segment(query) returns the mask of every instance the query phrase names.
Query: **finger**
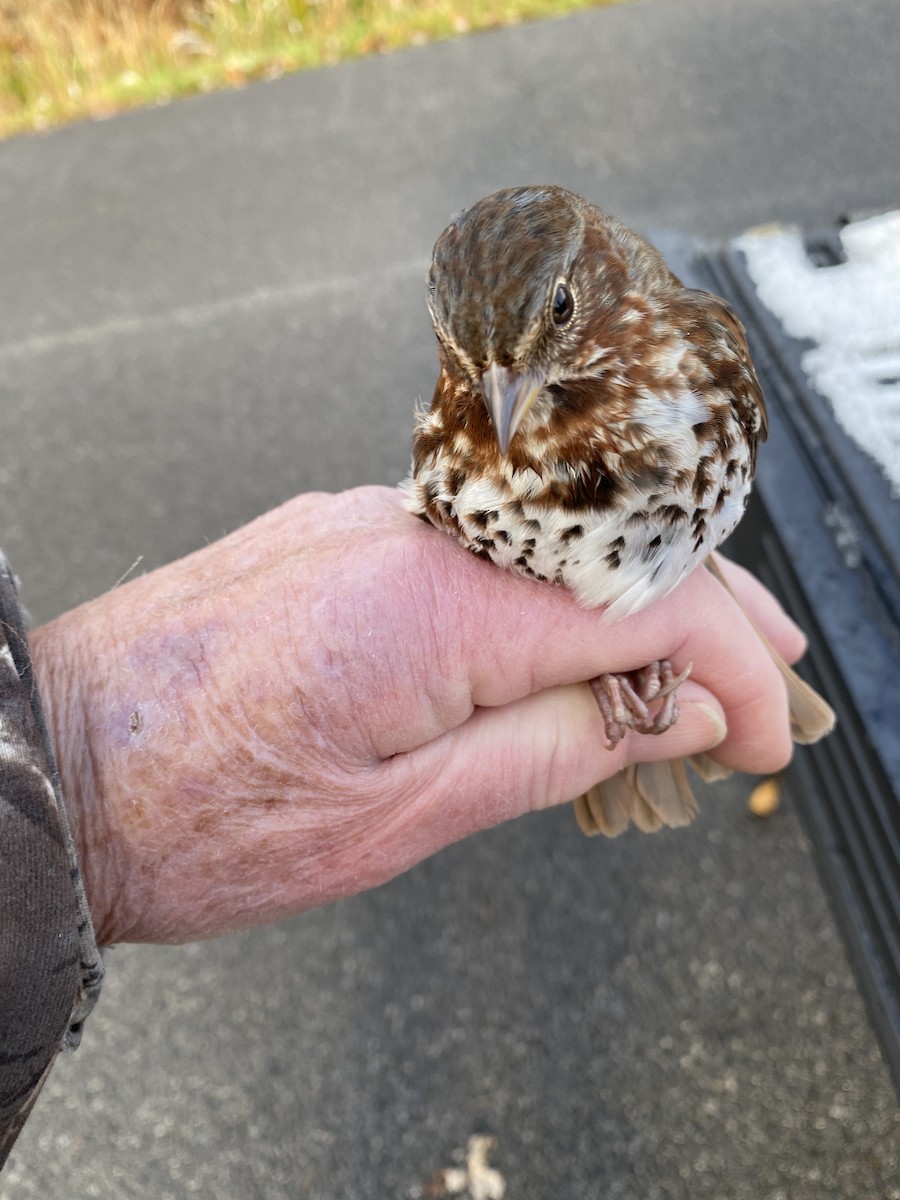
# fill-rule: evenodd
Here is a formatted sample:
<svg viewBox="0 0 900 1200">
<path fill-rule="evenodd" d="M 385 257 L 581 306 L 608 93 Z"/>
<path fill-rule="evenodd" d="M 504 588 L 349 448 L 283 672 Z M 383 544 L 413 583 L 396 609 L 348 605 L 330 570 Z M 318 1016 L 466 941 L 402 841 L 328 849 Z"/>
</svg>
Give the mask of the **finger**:
<svg viewBox="0 0 900 1200">
<path fill-rule="evenodd" d="M 813 744 L 831 732 L 835 725 L 836 715 L 825 699 L 800 677 L 791 667 L 757 622 L 747 612 L 747 607 L 741 607 L 753 625 L 784 681 L 788 696 L 792 740 L 798 744 Z M 710 571 L 733 596 L 734 591 L 717 562 L 712 558 L 706 561 Z"/>
<path fill-rule="evenodd" d="M 346 571 L 367 571 L 366 580 L 354 577 L 351 594 L 365 594 L 367 627 L 392 629 L 391 645 L 422 646 L 422 659 L 407 658 L 402 719 L 373 741 L 381 758 L 421 746 L 467 721 L 477 707 L 500 707 L 551 687 L 581 682 L 605 672 L 628 671 L 668 657 L 677 671 L 693 663 L 693 679 L 718 697 L 726 713 L 729 735 L 720 752 L 728 766 L 761 770 L 763 762 L 785 763 L 790 756 L 785 688 L 751 624 L 727 589 L 705 569 L 695 570 L 672 594 L 629 618 L 610 624 L 601 611 L 581 609 L 564 589 L 519 577 L 476 559 L 451 538 L 400 511 L 398 498 L 391 492 L 368 494 L 368 500 L 381 510 L 377 577 L 371 577 L 370 563 L 363 552 L 346 563 Z M 794 637 L 792 624 L 745 574 L 735 571 L 736 591 L 762 612 L 767 632 L 777 646 Z"/>
<path fill-rule="evenodd" d="M 673 593 L 638 613 L 614 623 L 605 622 L 602 610 L 583 609 L 565 589 L 522 578 L 479 560 L 441 533 L 420 523 L 413 534 L 420 543 L 422 569 L 414 584 L 431 592 L 418 603 L 418 611 L 434 611 L 436 621 L 433 644 L 440 657 L 453 657 L 471 686 L 471 701 L 478 706 L 501 705 L 544 688 L 583 680 L 606 671 L 626 671 L 664 657 L 685 640 L 693 626 L 730 625 L 736 604 L 719 582 L 703 570 L 695 570 Z M 735 569 L 735 592 L 754 614 L 760 613 L 764 630 L 778 648 L 793 649 L 796 627 L 748 573 Z"/>
<path fill-rule="evenodd" d="M 607 671 L 625 671 L 668 657 L 677 672 L 692 663 L 692 679 L 717 697 L 726 714 L 729 736 L 721 748 L 720 761 L 733 768 L 758 771 L 776 769 L 788 762 L 791 754 L 786 692 L 781 677 L 746 615 L 719 582 L 704 570 L 698 570 L 665 600 L 614 625 L 604 625 L 598 615 L 580 610 L 556 589 L 534 584 L 529 597 L 528 616 L 513 628 L 512 620 L 504 626 L 509 639 L 494 641 L 489 618 L 483 622 L 482 651 L 470 664 L 472 699 L 476 705 L 488 706 L 523 696 L 530 690 L 584 680 Z"/>
<path fill-rule="evenodd" d="M 592 785 L 615 774 L 627 763 L 678 757 L 707 750 L 719 743 L 725 733 L 724 714 L 713 696 L 690 681 L 683 686 L 680 720 L 664 734 L 656 736 L 630 734 L 612 751 L 606 749 L 603 723 L 589 687 L 580 684 L 546 690 L 503 708 L 479 709 L 467 722 L 427 745 L 384 763 L 380 785 L 407 797 L 388 831 L 370 831 L 371 852 L 376 858 L 381 837 L 392 854 L 399 853 L 404 861 L 398 871 L 464 836 L 529 812 L 574 799 Z"/>
<path fill-rule="evenodd" d="M 706 687 L 717 696 L 726 713 L 728 736 L 712 755 L 715 760 L 729 768 L 762 773 L 781 769 L 791 760 L 792 748 L 787 690 L 780 671 L 749 617 L 711 574 L 697 571 L 703 595 L 697 598 L 698 610 L 709 623 L 690 625 L 684 644 L 671 655 L 676 671 L 683 657 L 695 664 L 691 679 Z M 725 611 L 710 615 L 727 600 Z"/>
<path fill-rule="evenodd" d="M 714 559 L 740 604 L 786 660 L 792 664 L 804 655 L 807 647 L 807 637 L 785 611 L 773 594 L 747 569 L 716 553 Z"/>
<path fill-rule="evenodd" d="M 451 639 L 453 653 L 459 654 L 459 620 L 469 640 L 463 651 L 473 642 L 475 681 L 480 663 L 486 662 L 481 650 L 497 636 L 516 654 L 518 645 L 546 639 L 549 653 L 536 666 L 533 684 L 526 692 L 515 682 L 517 695 L 585 677 L 572 672 L 572 660 L 580 661 L 583 652 L 607 652 L 610 641 L 621 643 L 621 651 L 605 669 L 622 670 L 638 665 L 627 632 L 639 636 L 654 624 L 646 616 L 661 606 L 666 614 L 672 599 L 668 596 L 647 611 L 603 628 L 617 631 L 616 639 L 606 639 L 596 631 L 603 612 L 581 608 L 564 589 L 518 577 L 479 560 L 441 532 L 409 516 L 396 489 L 361 488 L 332 499 L 342 502 L 339 519 L 344 530 L 351 518 L 346 509 L 359 513 L 362 540 L 371 544 L 376 528 L 386 537 L 398 536 L 411 552 L 400 556 L 401 563 L 413 562 L 414 578 L 393 579 L 393 562 L 386 562 L 385 589 L 410 588 L 419 600 L 419 611 L 435 611 L 440 623 L 435 643 Z M 749 571 L 718 555 L 714 556 L 739 601 L 785 658 L 794 662 L 805 649 L 805 637 L 771 593 Z M 300 497 L 284 507 L 284 521 L 295 521 L 294 507 L 319 497 Z M 678 610 L 696 621 L 697 613 L 690 600 Z M 492 703 L 487 694 L 474 697 L 477 704 Z M 697 586 L 703 580 L 701 571 L 688 578 Z M 505 703 L 516 696 L 508 693 L 492 702 Z M 450 602 L 458 620 L 447 620 Z M 264 519 L 278 518 L 278 509 Z M 566 647 L 556 644 L 563 637 Z M 569 647 L 569 656 L 559 653 Z"/>
</svg>

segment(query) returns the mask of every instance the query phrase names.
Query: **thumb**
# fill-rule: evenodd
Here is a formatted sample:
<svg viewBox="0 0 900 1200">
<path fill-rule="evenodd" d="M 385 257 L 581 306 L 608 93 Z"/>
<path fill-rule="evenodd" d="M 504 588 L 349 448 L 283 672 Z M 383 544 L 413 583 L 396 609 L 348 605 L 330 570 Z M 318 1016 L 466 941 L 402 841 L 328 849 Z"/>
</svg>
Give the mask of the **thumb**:
<svg viewBox="0 0 900 1200">
<path fill-rule="evenodd" d="M 678 721 L 662 735 L 643 735 L 630 732 L 612 751 L 607 749 L 603 721 L 587 683 L 550 688 L 500 708 L 478 708 L 466 722 L 410 753 L 397 756 L 384 764 L 403 791 L 414 796 L 416 839 L 422 843 L 412 862 L 472 833 L 535 810 L 570 801 L 630 763 L 678 758 L 710 750 L 726 735 L 724 712 L 713 694 L 689 679 L 679 689 L 680 713 Z"/>
</svg>

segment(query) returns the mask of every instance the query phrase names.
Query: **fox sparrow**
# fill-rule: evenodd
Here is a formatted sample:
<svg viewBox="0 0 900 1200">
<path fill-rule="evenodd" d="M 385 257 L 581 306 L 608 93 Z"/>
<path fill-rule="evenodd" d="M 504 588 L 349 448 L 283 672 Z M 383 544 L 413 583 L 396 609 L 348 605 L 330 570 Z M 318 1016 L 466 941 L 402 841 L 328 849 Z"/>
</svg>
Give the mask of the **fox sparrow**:
<svg viewBox="0 0 900 1200">
<path fill-rule="evenodd" d="M 490 195 L 456 217 L 435 244 L 427 297 L 439 344 L 440 372 L 431 408 L 417 416 L 411 474 L 403 485 L 410 510 L 453 536 L 472 552 L 530 578 L 565 586 L 586 606 L 605 606 L 609 619 L 621 618 L 665 595 L 702 562 L 736 527 L 748 500 L 759 444 L 766 437 L 766 410 L 740 321 L 715 295 L 682 286 L 654 247 L 618 221 L 563 188 L 546 186 L 509 189 Z M 585 833 L 619 834 L 631 820 L 646 830 L 689 822 L 697 808 L 681 762 L 632 766 L 576 801 L 576 814 Z M 658 662 L 630 673 L 591 680 L 611 748 L 629 729 L 661 733 L 677 719 L 677 687 L 688 671 L 676 677 L 669 662 Z M 834 725 L 831 710 L 769 647 L 789 686 L 794 740 L 815 741 Z M 705 779 L 727 774 L 702 755 L 692 763 Z"/>
</svg>

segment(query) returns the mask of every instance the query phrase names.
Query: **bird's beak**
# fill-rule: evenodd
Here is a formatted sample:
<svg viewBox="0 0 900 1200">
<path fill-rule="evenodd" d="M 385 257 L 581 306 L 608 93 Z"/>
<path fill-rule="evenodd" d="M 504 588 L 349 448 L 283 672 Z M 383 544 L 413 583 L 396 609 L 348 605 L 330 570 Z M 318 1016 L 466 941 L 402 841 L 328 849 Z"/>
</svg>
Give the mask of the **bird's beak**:
<svg viewBox="0 0 900 1200">
<path fill-rule="evenodd" d="M 544 381 L 543 377 L 532 373 L 521 373 L 492 362 L 480 377 L 481 388 L 487 409 L 492 421 L 501 455 L 505 455 L 519 425 L 542 388 Z"/>
</svg>

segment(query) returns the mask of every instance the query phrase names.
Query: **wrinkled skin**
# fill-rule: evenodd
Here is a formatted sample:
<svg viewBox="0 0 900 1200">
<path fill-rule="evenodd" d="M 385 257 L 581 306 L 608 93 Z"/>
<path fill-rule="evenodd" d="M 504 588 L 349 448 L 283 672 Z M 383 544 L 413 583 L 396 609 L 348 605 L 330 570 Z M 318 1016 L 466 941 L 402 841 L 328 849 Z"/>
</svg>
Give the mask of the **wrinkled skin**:
<svg viewBox="0 0 900 1200">
<path fill-rule="evenodd" d="M 397 491 L 365 487 L 341 495 L 302 495 L 216 543 L 94 600 L 33 632 L 33 652 L 100 941 L 184 942 L 272 921 L 382 883 L 459 838 L 527 812 L 571 800 L 629 762 L 676 757 L 709 749 L 725 765 L 764 773 L 784 766 L 791 754 L 784 686 L 741 611 L 710 573 L 698 569 L 669 596 L 629 619 L 610 625 L 600 612 L 581 610 L 565 591 L 500 572 L 404 511 Z M 605 749 L 602 719 L 585 680 L 663 658 L 694 670 L 680 691 L 681 720 L 661 737 L 628 734 L 612 752 Z M 798 658 L 804 638 L 761 585 L 736 567 L 728 575 L 744 605 L 787 659 Z"/>
</svg>

